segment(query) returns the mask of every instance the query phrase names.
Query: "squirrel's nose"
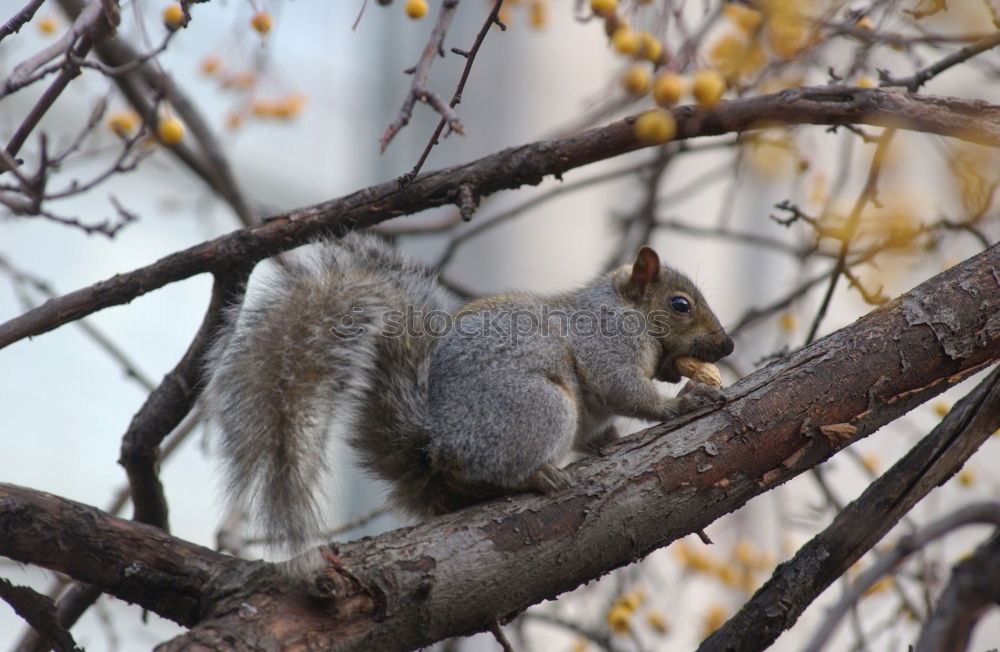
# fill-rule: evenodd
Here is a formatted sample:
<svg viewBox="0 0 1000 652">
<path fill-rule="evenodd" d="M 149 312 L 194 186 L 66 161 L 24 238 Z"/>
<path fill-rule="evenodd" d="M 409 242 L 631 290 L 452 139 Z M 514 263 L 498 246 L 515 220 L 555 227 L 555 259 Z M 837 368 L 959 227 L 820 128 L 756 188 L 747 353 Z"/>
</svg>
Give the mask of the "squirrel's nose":
<svg viewBox="0 0 1000 652">
<path fill-rule="evenodd" d="M 719 358 L 730 355 L 734 349 L 734 342 L 728 335 L 722 334 L 718 344 Z"/>
</svg>

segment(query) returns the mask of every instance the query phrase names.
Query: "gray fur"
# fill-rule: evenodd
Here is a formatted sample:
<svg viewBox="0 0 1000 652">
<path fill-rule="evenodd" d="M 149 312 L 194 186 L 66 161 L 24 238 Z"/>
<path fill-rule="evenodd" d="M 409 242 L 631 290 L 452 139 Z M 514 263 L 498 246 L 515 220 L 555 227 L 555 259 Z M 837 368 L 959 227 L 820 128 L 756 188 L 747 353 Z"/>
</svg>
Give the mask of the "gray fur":
<svg viewBox="0 0 1000 652">
<path fill-rule="evenodd" d="M 220 429 L 230 496 L 234 501 L 249 501 L 268 538 L 287 541 L 289 551 L 296 552 L 325 526 L 324 494 L 329 484 L 326 451 L 331 425 L 344 432 L 367 469 L 390 485 L 394 505 L 418 517 L 449 511 L 498 495 L 525 490 L 555 490 L 567 484 L 557 466 L 569 450 L 589 451 L 618 437 L 609 419 L 617 414 L 659 421 L 721 399 L 716 391 L 704 388 L 680 398 L 663 398 L 652 379 L 678 380 L 672 361 L 682 354 L 713 362 L 732 351 L 732 343 L 696 288 L 685 276 L 661 266 L 650 249 L 642 260 L 655 262 L 654 278 L 637 279 L 630 265 L 595 280 L 580 290 L 549 297 L 515 293 L 479 300 L 455 311 L 456 303 L 427 269 L 409 261 L 376 237 L 352 235 L 320 245 L 315 256 L 272 273 L 264 288 L 233 313 L 210 355 L 206 405 Z M 401 333 L 392 333 L 386 317 L 409 307 L 417 317 L 439 310 L 464 324 L 440 337 L 420 333 L 421 319 Z M 566 332 L 552 314 L 601 316 L 603 328 L 594 333 Z M 670 328 L 660 333 L 624 333 L 611 328 L 627 314 L 645 326 L 665 316 Z M 366 332 L 355 338 L 340 337 L 331 331 L 349 314 Z M 670 313 L 669 300 L 679 292 L 690 298 L 695 311 L 687 315 Z"/>
</svg>

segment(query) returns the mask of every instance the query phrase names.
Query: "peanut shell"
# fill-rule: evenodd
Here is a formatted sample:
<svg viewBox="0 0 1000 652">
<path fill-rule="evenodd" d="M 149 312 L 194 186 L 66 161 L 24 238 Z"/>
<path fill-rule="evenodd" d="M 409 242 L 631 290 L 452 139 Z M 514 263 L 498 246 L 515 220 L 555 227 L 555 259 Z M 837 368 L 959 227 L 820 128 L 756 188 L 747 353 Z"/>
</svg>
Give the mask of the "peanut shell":
<svg viewBox="0 0 1000 652">
<path fill-rule="evenodd" d="M 684 356 L 676 359 L 674 363 L 677 372 L 695 382 L 699 382 L 720 388 L 723 386 L 720 371 L 714 364 L 702 361 L 689 356 Z"/>
</svg>

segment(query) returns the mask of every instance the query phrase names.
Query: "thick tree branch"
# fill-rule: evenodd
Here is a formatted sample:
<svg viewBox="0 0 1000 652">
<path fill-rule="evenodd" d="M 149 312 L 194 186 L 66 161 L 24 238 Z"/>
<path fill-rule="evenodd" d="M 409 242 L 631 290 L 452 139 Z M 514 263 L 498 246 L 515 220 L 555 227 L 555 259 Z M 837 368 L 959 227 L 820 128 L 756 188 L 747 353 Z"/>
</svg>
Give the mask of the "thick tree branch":
<svg viewBox="0 0 1000 652">
<path fill-rule="evenodd" d="M 93 285 L 48 302 L 0 326 L 0 348 L 26 337 L 42 333 L 106 307 L 122 304 L 169 283 L 202 273 L 250 263 L 301 245 L 321 235 L 337 235 L 433 207 L 459 202 L 462 187 L 471 188 L 476 196 L 483 197 L 505 189 L 539 184 L 546 175 L 559 176 L 569 170 L 635 150 L 642 146 L 634 136 L 633 117 L 564 138 L 510 148 L 464 165 L 422 174 L 403 189 L 394 181 L 364 189 L 347 196 L 274 216 L 261 225 L 235 232 L 168 256 L 148 266 Z M 778 94 L 730 101 L 707 113 L 689 105 L 674 110 L 680 139 L 743 131 L 776 124 L 841 124 L 858 123 L 899 126 L 1000 147 L 1000 107 L 977 101 L 907 94 L 902 91 L 851 87 L 789 89 Z"/>
<path fill-rule="evenodd" d="M 577 489 L 552 496 L 520 496 L 483 505 L 383 535 L 331 548 L 336 564 L 293 586 L 278 582 L 267 566 L 231 559 L 174 539 L 155 529 L 115 519 L 90 508 L 27 490 L 4 486 L 0 492 L 0 530 L 12 534 L 0 540 L 0 555 L 66 572 L 183 623 L 199 626 L 163 648 L 248 646 L 327 647 L 331 649 L 408 649 L 454 635 L 488 630 L 494 622 L 637 559 L 679 537 L 697 531 L 756 496 L 792 478 L 1000 358 L 1000 244 L 944 272 L 847 327 L 759 371 L 725 391 L 730 401 L 720 409 L 683 417 L 628 438 L 600 454 L 585 458 L 567 470 Z M 837 401 L 828 398 L 829 387 L 838 387 Z M 210 583 L 213 566 L 223 571 Z M 481 591 L 484 585 L 504 590 Z"/>
<path fill-rule="evenodd" d="M 830 525 L 799 550 L 794 557 L 777 568 L 772 576 L 730 620 L 702 643 L 699 652 L 764 650 L 770 646 L 783 631 L 791 627 L 806 608 L 829 586 L 879 541 L 914 505 L 961 468 L 965 462 L 1000 425 L 1000 369 L 997 369 L 954 407 L 940 424 L 888 471 L 865 490 L 863 494 L 840 512 Z"/>
</svg>

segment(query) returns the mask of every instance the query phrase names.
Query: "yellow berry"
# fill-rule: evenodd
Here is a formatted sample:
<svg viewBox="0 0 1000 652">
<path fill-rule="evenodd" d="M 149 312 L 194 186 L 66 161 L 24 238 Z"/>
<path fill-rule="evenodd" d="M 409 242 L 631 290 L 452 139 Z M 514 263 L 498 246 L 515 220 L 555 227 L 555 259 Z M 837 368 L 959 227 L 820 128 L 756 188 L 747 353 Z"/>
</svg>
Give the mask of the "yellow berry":
<svg viewBox="0 0 1000 652">
<path fill-rule="evenodd" d="M 270 30 L 272 26 L 272 18 L 270 14 L 264 10 L 255 14 L 251 19 L 251 25 L 253 29 L 262 34 L 267 34 Z"/>
<path fill-rule="evenodd" d="M 635 590 L 624 593 L 618 598 L 617 603 L 628 610 L 630 613 L 636 611 L 642 604 L 645 600 L 645 593 L 641 590 Z"/>
<path fill-rule="evenodd" d="M 668 626 L 664 615 L 658 611 L 650 611 L 647 615 L 647 622 L 651 628 L 660 634 L 666 634 L 668 630 Z"/>
<path fill-rule="evenodd" d="M 654 36 L 648 32 L 643 32 L 639 34 L 639 56 L 648 60 L 654 63 L 660 63 L 663 53 L 663 44 Z"/>
<path fill-rule="evenodd" d="M 752 32 L 758 28 L 762 21 L 763 17 L 761 12 L 746 6 L 733 3 L 726 3 L 723 7 L 723 12 L 727 17 L 739 27 L 746 32 Z"/>
<path fill-rule="evenodd" d="M 935 412 L 938 416 L 943 417 L 948 414 L 951 408 L 950 404 L 944 399 L 938 401 L 934 404 L 934 408 Z"/>
<path fill-rule="evenodd" d="M 200 66 L 201 72 L 206 75 L 212 75 L 218 70 L 221 65 L 221 60 L 219 56 L 215 55 L 208 55 L 202 59 Z"/>
<path fill-rule="evenodd" d="M 705 108 L 712 108 L 719 102 L 726 89 L 726 84 L 724 79 L 717 71 L 711 70 L 703 70 L 696 73 L 693 78 L 692 85 L 692 93 L 698 104 Z"/>
<path fill-rule="evenodd" d="M 872 474 L 877 473 L 881 462 L 879 456 L 874 453 L 867 453 L 860 456 L 860 461 L 867 471 Z"/>
<path fill-rule="evenodd" d="M 677 125 L 673 114 L 662 109 L 652 109 L 641 114 L 635 121 L 635 134 L 640 141 L 647 144 L 659 144 L 672 140 L 676 134 Z"/>
<path fill-rule="evenodd" d="M 428 6 L 426 0 L 408 0 L 404 7 L 406 14 L 412 19 L 418 19 L 423 17 L 428 11 Z"/>
<path fill-rule="evenodd" d="M 876 86 L 875 81 L 871 77 L 863 76 L 858 78 L 856 82 L 856 86 L 866 88 L 871 88 Z"/>
<path fill-rule="evenodd" d="M 871 31 L 874 30 L 874 24 L 869 16 L 863 16 L 857 20 L 855 24 L 856 28 L 867 31 Z"/>
<path fill-rule="evenodd" d="M 117 135 L 124 137 L 128 136 L 135 128 L 139 121 L 138 115 L 131 111 L 119 111 L 110 115 L 108 121 L 108 126 L 111 131 Z"/>
<path fill-rule="evenodd" d="M 797 318 L 795 314 L 790 312 L 784 312 L 780 318 L 780 325 L 783 330 L 790 331 L 795 330 L 797 326 Z"/>
<path fill-rule="evenodd" d="M 683 94 L 685 89 L 685 83 L 683 78 L 675 72 L 665 72 L 656 76 L 653 83 L 652 91 L 653 97 L 657 104 L 664 107 L 669 107 L 677 103 Z"/>
<path fill-rule="evenodd" d="M 167 6 L 163 11 L 162 17 L 164 23 L 167 28 L 173 30 L 181 27 L 185 17 L 183 9 L 179 3 L 174 3 Z"/>
<path fill-rule="evenodd" d="M 639 37 L 631 29 L 626 26 L 622 26 L 615 30 L 612 36 L 612 42 L 615 49 L 619 52 L 626 55 L 631 55 L 637 52 L 639 48 Z"/>
<path fill-rule="evenodd" d="M 893 586 L 893 580 L 891 576 L 884 576 L 864 591 L 863 595 L 867 597 L 873 595 L 884 592 Z"/>
<path fill-rule="evenodd" d="M 167 145 L 173 145 L 179 143 L 183 138 L 185 130 L 183 124 L 175 118 L 166 118 L 161 120 L 157 126 L 157 135 L 162 142 Z"/>
<path fill-rule="evenodd" d="M 591 0 L 590 4 L 592 12 L 606 18 L 614 15 L 617 9 L 617 0 Z"/>
<path fill-rule="evenodd" d="M 624 634 L 629 632 L 630 628 L 630 620 L 632 612 L 620 604 L 617 604 L 608 611 L 607 617 L 607 621 L 613 633 Z"/>
<path fill-rule="evenodd" d="M 630 66 L 621 79 L 621 83 L 627 92 L 635 94 L 643 94 L 647 92 L 650 86 L 650 74 L 644 65 L 638 64 Z"/>
<path fill-rule="evenodd" d="M 970 486 L 974 484 L 976 480 L 976 474 L 972 469 L 964 468 L 958 473 L 958 480 L 962 486 Z"/>
<path fill-rule="evenodd" d="M 44 34 L 52 34 L 57 30 L 58 22 L 53 16 L 43 16 L 38 23 L 38 29 Z"/>
<path fill-rule="evenodd" d="M 535 0 L 530 6 L 530 25 L 535 28 L 543 28 L 547 23 L 547 4 L 542 0 Z"/>
<path fill-rule="evenodd" d="M 707 636 L 721 627 L 725 622 L 728 616 L 727 609 L 721 604 L 717 602 L 710 604 L 704 617 L 704 621 L 702 635 Z"/>
</svg>

